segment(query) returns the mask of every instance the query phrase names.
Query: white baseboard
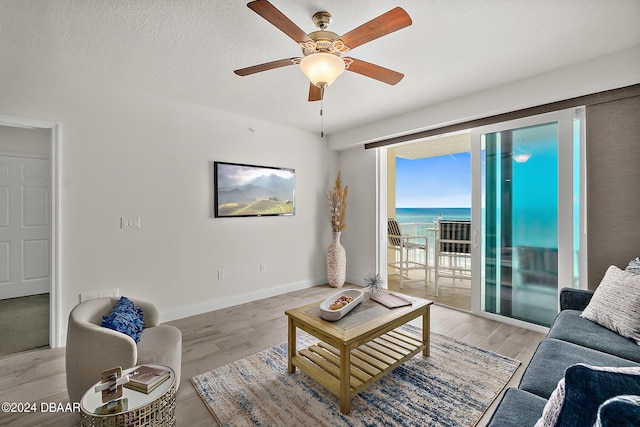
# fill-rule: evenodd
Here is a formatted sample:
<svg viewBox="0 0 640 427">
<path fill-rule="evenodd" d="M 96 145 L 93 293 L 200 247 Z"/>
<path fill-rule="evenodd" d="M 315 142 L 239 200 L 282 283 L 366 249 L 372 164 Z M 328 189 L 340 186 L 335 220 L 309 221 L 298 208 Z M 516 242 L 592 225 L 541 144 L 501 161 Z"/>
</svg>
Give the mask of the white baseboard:
<svg viewBox="0 0 640 427">
<path fill-rule="evenodd" d="M 163 323 L 221 309 L 262 299 L 280 295 L 299 290 L 306 289 L 325 284 L 328 282 L 326 277 L 316 278 L 270 288 L 258 291 L 222 298 L 214 299 L 195 304 L 162 311 L 159 314 L 160 323 Z M 66 346 L 66 329 L 59 337 L 60 348 Z M 360 282 L 348 277 L 347 282 L 357 285 L 363 286 Z"/>
<path fill-rule="evenodd" d="M 59 341 L 57 346 L 51 345 L 50 344 L 51 348 L 55 348 L 66 347 L 67 335 L 66 331 L 65 329 L 64 333 L 59 334 Z"/>
<path fill-rule="evenodd" d="M 279 295 L 290 292 L 309 288 L 327 283 L 326 277 L 322 278 L 312 279 L 270 288 L 253 292 L 205 301 L 197 304 L 181 307 L 166 311 L 160 311 L 160 322 L 162 323 L 229 307 Z"/>
</svg>

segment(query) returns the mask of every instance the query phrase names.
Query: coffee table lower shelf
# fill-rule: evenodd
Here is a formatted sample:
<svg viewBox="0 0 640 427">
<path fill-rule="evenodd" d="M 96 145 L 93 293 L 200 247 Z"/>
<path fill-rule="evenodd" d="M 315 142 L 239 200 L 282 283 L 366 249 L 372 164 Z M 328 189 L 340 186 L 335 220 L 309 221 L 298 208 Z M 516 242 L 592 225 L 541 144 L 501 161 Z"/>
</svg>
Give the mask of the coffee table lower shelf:
<svg viewBox="0 0 640 427">
<path fill-rule="evenodd" d="M 351 351 L 350 358 L 350 376 L 349 399 L 356 395 L 377 380 L 426 348 L 426 344 L 418 337 L 400 329 L 396 329 L 365 343 Z M 339 397 L 341 396 L 341 384 L 340 351 L 325 342 L 321 342 L 299 351 L 292 359 L 292 364 L 300 369 L 334 394 Z"/>
</svg>

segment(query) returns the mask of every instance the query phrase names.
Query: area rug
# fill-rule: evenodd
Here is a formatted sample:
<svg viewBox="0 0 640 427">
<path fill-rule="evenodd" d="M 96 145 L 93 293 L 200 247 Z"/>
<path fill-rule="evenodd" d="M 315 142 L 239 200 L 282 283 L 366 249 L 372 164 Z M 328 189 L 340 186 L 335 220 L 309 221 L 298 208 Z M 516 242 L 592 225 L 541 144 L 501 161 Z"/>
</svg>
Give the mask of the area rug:
<svg viewBox="0 0 640 427">
<path fill-rule="evenodd" d="M 298 369 L 294 374 L 287 373 L 287 343 L 281 344 L 191 379 L 194 386 L 218 424 L 222 426 L 368 426 L 475 426 L 515 372 L 521 362 L 432 333 L 430 357 L 423 357 L 420 353 L 376 382 L 352 399 L 350 415 L 342 415 L 339 410 L 339 399 Z M 317 342 L 317 338 L 306 335 L 298 337 L 298 350 Z M 410 325 L 404 325 L 407 330 L 420 336 L 421 330 Z"/>
</svg>

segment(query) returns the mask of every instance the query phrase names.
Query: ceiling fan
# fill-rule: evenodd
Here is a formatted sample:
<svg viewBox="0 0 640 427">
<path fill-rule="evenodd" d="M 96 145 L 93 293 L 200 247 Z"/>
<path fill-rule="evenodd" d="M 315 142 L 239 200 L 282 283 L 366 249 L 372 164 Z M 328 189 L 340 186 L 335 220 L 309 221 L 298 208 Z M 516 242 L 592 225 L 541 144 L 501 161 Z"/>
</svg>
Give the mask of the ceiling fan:
<svg viewBox="0 0 640 427">
<path fill-rule="evenodd" d="M 341 57 L 342 54 L 363 44 L 411 25 L 413 21 L 403 8 L 397 7 L 371 20 L 341 36 L 326 30 L 332 18 L 329 13 L 324 11 L 315 13 L 311 19 L 320 30 L 307 34 L 268 1 L 258 0 L 246 4 L 249 8 L 282 31 L 302 47 L 303 56 L 283 59 L 235 70 L 235 74 L 243 76 L 291 65 L 298 64 L 310 81 L 308 101 L 322 100 L 325 88 L 331 84 L 345 69 L 394 86 L 405 76 L 401 73 L 351 57 Z"/>
</svg>

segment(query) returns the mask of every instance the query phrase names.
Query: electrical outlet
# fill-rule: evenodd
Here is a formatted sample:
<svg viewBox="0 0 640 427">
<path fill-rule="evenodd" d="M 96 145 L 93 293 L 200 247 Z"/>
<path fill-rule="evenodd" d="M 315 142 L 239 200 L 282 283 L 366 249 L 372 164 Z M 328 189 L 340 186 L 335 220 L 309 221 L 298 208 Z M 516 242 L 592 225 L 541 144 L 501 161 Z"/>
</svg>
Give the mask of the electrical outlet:
<svg viewBox="0 0 640 427">
<path fill-rule="evenodd" d="M 266 264 L 261 263 L 260 266 L 260 272 L 265 272 L 266 270 Z"/>
<path fill-rule="evenodd" d="M 140 217 L 121 217 L 120 225 L 121 229 L 128 228 L 140 228 L 141 226 L 141 221 Z"/>
<path fill-rule="evenodd" d="M 218 280 L 222 280 L 225 279 L 225 270 L 223 269 L 219 269 L 217 273 L 218 277 Z"/>
</svg>

